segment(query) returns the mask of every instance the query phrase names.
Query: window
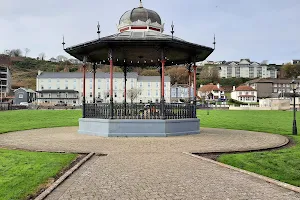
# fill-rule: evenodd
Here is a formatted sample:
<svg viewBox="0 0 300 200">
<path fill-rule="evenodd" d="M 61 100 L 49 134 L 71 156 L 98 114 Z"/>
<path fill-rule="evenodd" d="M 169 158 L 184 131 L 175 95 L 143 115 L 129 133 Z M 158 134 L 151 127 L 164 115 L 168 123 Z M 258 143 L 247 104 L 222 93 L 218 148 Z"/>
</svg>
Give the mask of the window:
<svg viewBox="0 0 300 200">
<path fill-rule="evenodd" d="M 51 89 L 51 86 L 49 84 L 48 89 Z"/>
<path fill-rule="evenodd" d="M 101 94 L 102 93 L 98 92 L 98 98 L 101 98 Z"/>
<path fill-rule="evenodd" d="M 273 92 L 274 91 L 276 94 L 277 92 L 277 88 L 274 88 Z"/>
<path fill-rule="evenodd" d="M 44 86 L 42 84 L 41 89 L 44 89 Z"/>
<path fill-rule="evenodd" d="M 157 89 L 159 87 L 159 83 L 157 81 L 156 85 Z"/>
<path fill-rule="evenodd" d="M 40 97 L 43 98 L 43 94 L 41 92 Z"/>
<path fill-rule="evenodd" d="M 49 79 L 48 82 L 51 83 L 51 79 Z"/>
<path fill-rule="evenodd" d="M 51 94 L 48 94 L 48 97 L 51 98 Z"/>
<path fill-rule="evenodd" d="M 156 92 L 156 96 L 160 95 L 159 94 L 157 89 Z"/>
<path fill-rule="evenodd" d="M 65 97 L 68 98 L 68 93 L 67 94 L 66 92 Z"/>
<path fill-rule="evenodd" d="M 148 95 L 150 98 L 151 95 L 150 90 L 148 90 Z"/>
<path fill-rule="evenodd" d="M 148 87 L 151 87 L 151 83 L 149 81 L 148 83 Z"/>
<path fill-rule="evenodd" d="M 22 99 L 24 97 L 23 94 L 19 94 L 19 98 Z"/>
<path fill-rule="evenodd" d="M 90 92 L 90 97 L 92 97 L 92 92 Z"/>
<path fill-rule="evenodd" d="M 142 85 L 144 84 L 140 83 L 140 87 L 144 86 Z"/>
</svg>

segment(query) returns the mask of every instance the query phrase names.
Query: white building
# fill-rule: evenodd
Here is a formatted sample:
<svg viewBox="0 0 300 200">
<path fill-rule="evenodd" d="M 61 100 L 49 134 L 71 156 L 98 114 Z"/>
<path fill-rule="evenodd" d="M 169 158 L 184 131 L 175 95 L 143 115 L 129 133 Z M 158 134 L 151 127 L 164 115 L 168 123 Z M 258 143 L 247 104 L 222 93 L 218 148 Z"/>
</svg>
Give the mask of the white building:
<svg viewBox="0 0 300 200">
<path fill-rule="evenodd" d="M 233 99 L 242 102 L 248 103 L 252 103 L 257 102 L 257 91 L 251 87 L 249 86 L 240 86 L 236 88 L 234 85 L 233 90 L 231 93 L 231 99 Z"/>
<path fill-rule="evenodd" d="M 11 90 L 11 82 L 12 80 L 10 71 L 8 67 L 0 66 L 0 98 L 2 101 L 2 98 L 7 97 Z"/>
<path fill-rule="evenodd" d="M 228 62 L 220 65 L 221 70 L 220 71 L 220 77 L 223 78 L 234 78 L 232 77 L 239 78 L 277 78 L 277 71 L 273 66 L 264 64 L 260 64 L 256 62 L 252 62 L 248 59 L 241 59 L 241 61 L 239 62 Z"/>
<path fill-rule="evenodd" d="M 37 102 L 40 104 L 46 103 L 47 104 L 81 104 L 83 95 L 83 73 L 77 72 L 43 72 L 39 71 L 36 81 L 36 89 L 38 93 Z M 140 76 L 136 73 L 127 73 L 127 102 L 131 102 L 129 95 L 130 91 L 134 91 L 138 93 L 136 98 L 132 101 L 135 103 L 143 102 L 144 103 L 160 101 L 160 76 Z M 109 102 L 110 98 L 109 95 L 110 85 L 109 74 L 105 73 L 97 72 L 95 82 L 95 94 L 97 102 Z M 114 102 L 120 103 L 124 101 L 124 92 L 125 82 L 123 73 L 114 73 L 113 86 L 114 84 Z M 93 73 L 86 73 L 86 102 L 91 103 L 93 102 Z M 165 79 L 165 98 L 166 102 L 170 102 L 170 77 L 166 76 Z"/>
<path fill-rule="evenodd" d="M 221 86 L 220 88 L 220 84 L 214 85 L 212 83 L 210 84 L 202 86 L 202 84 L 198 90 L 198 96 L 202 99 L 207 100 L 211 100 L 216 101 L 226 99 L 224 90 Z"/>
</svg>

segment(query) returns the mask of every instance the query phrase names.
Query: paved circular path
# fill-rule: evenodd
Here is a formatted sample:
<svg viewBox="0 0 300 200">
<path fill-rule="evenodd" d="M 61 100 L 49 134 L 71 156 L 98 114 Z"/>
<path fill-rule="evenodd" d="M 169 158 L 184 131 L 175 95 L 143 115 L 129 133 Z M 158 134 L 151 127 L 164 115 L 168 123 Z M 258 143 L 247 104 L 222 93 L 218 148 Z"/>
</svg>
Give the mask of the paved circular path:
<svg viewBox="0 0 300 200">
<path fill-rule="evenodd" d="M 4 147 L 25 149 L 32 150 L 57 151 L 76 152 L 96 152 L 96 153 L 129 152 L 133 153 L 138 152 L 159 152 L 163 153 L 174 152 L 209 152 L 250 150 L 270 148 L 280 146 L 287 142 L 287 138 L 280 135 L 255 132 L 217 129 L 201 128 L 201 134 L 195 135 L 160 138 L 108 138 L 93 136 L 81 135 L 77 133 L 78 127 L 68 127 L 66 128 L 58 128 L 40 129 L 16 132 L 4 134 L 0 134 L 0 146 Z"/>
<path fill-rule="evenodd" d="M 59 128 L 34 130 L 11 133 L 0 135 L 0 146 L 4 147 L 34 150 L 79 152 L 88 152 L 107 153 L 109 156 L 94 156 L 51 193 L 46 199 L 50 200 L 105 199 L 178 199 L 237 200 L 241 199 L 282 200 L 300 200 L 300 194 L 231 169 L 225 168 L 213 163 L 182 154 L 182 152 L 204 152 L 250 150 L 275 147 L 286 143 L 287 139 L 282 136 L 263 133 L 215 129 L 201 129 L 201 134 L 188 136 L 163 138 L 105 138 L 81 135 L 77 134 L 77 127 Z"/>
</svg>

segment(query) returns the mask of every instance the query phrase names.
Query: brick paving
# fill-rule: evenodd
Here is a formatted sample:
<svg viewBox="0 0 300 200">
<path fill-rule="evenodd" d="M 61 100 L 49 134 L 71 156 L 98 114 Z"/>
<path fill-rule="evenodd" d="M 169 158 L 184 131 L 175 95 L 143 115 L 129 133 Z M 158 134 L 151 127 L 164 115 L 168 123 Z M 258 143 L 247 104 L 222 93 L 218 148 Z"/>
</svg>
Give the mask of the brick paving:
<svg viewBox="0 0 300 200">
<path fill-rule="evenodd" d="M 184 152 L 201 152 L 247 150 L 275 147 L 285 142 L 286 138 L 282 136 L 262 133 L 214 129 L 202 129 L 200 135 L 163 138 L 101 138 L 76 134 L 77 127 L 61 128 L 34 130 L 11 133 L 0 135 L 0 147 L 19 148 L 34 150 L 60 151 L 77 152 L 88 152 L 107 153 L 108 156 L 95 156 L 85 164 L 49 195 L 47 199 L 71 200 L 96 199 L 216 199 L 229 200 L 244 199 L 300 200 L 300 194 L 291 191 L 239 172 L 202 160 L 181 153 Z"/>
</svg>

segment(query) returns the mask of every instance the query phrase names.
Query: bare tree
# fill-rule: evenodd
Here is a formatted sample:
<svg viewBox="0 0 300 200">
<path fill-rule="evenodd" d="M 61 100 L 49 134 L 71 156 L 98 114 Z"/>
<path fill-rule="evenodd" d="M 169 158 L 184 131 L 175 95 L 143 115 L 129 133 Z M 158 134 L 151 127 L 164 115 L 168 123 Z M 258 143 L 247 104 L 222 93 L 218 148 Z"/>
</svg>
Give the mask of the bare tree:
<svg viewBox="0 0 300 200">
<path fill-rule="evenodd" d="M 45 53 L 40 53 L 39 56 L 39 60 L 45 60 L 46 56 Z"/>
<path fill-rule="evenodd" d="M 9 55 L 10 57 L 11 53 L 11 50 L 6 49 L 6 51 L 5 49 L 3 53 L 6 55 Z"/>
<path fill-rule="evenodd" d="M 25 50 L 25 57 L 27 57 L 27 55 L 30 51 L 30 49 L 28 48 L 23 49 Z"/>
<path fill-rule="evenodd" d="M 62 55 L 58 55 L 60 56 L 56 56 L 58 57 L 56 58 L 58 62 L 62 62 L 67 61 L 67 57 L 66 57 Z"/>
<path fill-rule="evenodd" d="M 109 92 L 108 91 L 104 91 L 103 94 L 103 98 L 105 103 L 106 103 L 108 98 L 109 98 Z"/>
<path fill-rule="evenodd" d="M 129 98 L 132 104 L 134 100 L 137 99 L 141 92 L 141 89 L 131 88 L 133 89 L 128 90 L 127 93 L 127 98 Z"/>
</svg>

